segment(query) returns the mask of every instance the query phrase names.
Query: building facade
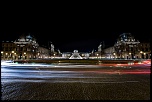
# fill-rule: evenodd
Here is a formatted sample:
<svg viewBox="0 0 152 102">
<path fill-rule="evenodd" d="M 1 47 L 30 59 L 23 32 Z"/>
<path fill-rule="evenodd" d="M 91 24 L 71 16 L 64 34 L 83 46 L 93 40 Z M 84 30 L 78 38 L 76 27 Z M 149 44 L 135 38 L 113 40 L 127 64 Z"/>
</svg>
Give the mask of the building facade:
<svg viewBox="0 0 152 102">
<path fill-rule="evenodd" d="M 2 42 L 1 57 L 2 60 L 17 60 L 24 59 L 22 60 L 31 59 L 45 58 L 49 58 L 52 50 L 52 53 L 54 53 L 54 47 L 53 43 L 51 46 L 52 46 L 51 50 L 48 49 L 44 47 L 39 46 L 39 45 L 36 40 L 35 38 L 30 35 L 25 36 L 23 35 L 21 36 L 17 39 L 14 41 L 9 42 L 9 41 L 4 42 L 4 41 Z"/>
<path fill-rule="evenodd" d="M 18 57 L 16 52 L 16 48 L 17 46 L 12 42 L 14 41 L 2 41 L 1 54 L 1 60 L 11 60 L 19 58 Z"/>
<path fill-rule="evenodd" d="M 104 58 L 111 59 L 116 58 L 115 54 L 115 50 L 114 46 L 110 47 L 109 47 L 103 50 L 104 54 Z"/>
<path fill-rule="evenodd" d="M 138 47 L 140 42 L 134 38 L 131 34 L 132 33 L 125 33 L 121 34 L 118 38 L 117 41 L 114 45 L 115 50 L 115 54 L 116 58 L 127 59 L 138 59 L 139 58 L 139 54 L 140 50 Z"/>
<path fill-rule="evenodd" d="M 150 43 L 146 42 L 140 42 L 136 39 L 133 37 L 131 33 L 122 33 L 118 38 L 116 42 L 113 46 L 106 48 L 104 46 L 104 42 L 101 42 L 98 47 L 97 50 L 98 51 L 94 50 L 93 49 L 91 53 L 85 52 L 79 52 L 79 55 L 84 59 L 100 59 L 104 58 L 113 59 L 151 59 L 151 54 Z M 48 49 L 47 47 L 43 47 L 38 44 L 35 38 L 30 35 L 25 36 L 23 35 L 14 41 L 2 41 L 1 54 L 1 59 L 3 60 L 7 60 L 30 59 L 35 59 L 53 58 L 61 58 L 68 59 L 72 56 L 73 52 L 65 52 L 61 53 L 60 50 L 55 51 L 54 49 L 54 45 L 51 43 L 53 42 L 49 43 Z"/>
<path fill-rule="evenodd" d="M 151 54 L 150 43 L 148 43 L 142 42 L 144 43 L 141 43 L 138 45 L 139 51 L 140 49 L 139 58 L 144 59 L 151 59 Z"/>
<path fill-rule="evenodd" d="M 14 43 L 16 46 L 16 50 L 15 51 L 18 59 L 36 59 L 37 57 L 39 44 L 37 43 L 35 38 L 31 37 L 30 35 L 26 36 L 22 35 L 21 37 L 20 35 L 20 38 L 14 41 Z"/>
<path fill-rule="evenodd" d="M 38 49 L 37 58 L 39 59 L 43 59 L 50 58 L 51 57 L 50 52 L 50 50 L 44 47 L 39 46 Z"/>
<path fill-rule="evenodd" d="M 150 59 L 151 57 L 150 43 L 144 43 L 140 42 L 134 38 L 131 34 L 132 33 L 124 33 L 120 35 L 117 40 L 113 47 L 110 47 L 106 49 L 104 49 L 104 54 L 105 58 L 109 58 L 122 59 Z"/>
</svg>

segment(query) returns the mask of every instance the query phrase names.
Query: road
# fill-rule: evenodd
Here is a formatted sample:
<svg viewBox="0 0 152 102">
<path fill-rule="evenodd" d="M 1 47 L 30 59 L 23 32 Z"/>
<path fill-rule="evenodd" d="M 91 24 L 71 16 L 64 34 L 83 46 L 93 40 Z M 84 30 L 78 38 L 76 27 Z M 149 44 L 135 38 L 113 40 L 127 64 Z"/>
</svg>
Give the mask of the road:
<svg viewBox="0 0 152 102">
<path fill-rule="evenodd" d="M 33 66 L 25 67 L 21 66 L 13 67 L 2 67 L 1 65 L 1 81 L 2 89 L 1 87 L 2 96 L 2 100 L 150 100 L 150 67 L 140 66 L 136 67 L 132 66 L 132 67 L 113 66 L 113 67 L 109 66 L 91 65 L 72 65 L 68 64 L 64 65 L 65 64 L 61 65 L 51 65 L 43 67 L 42 66 L 38 67 Z"/>
</svg>

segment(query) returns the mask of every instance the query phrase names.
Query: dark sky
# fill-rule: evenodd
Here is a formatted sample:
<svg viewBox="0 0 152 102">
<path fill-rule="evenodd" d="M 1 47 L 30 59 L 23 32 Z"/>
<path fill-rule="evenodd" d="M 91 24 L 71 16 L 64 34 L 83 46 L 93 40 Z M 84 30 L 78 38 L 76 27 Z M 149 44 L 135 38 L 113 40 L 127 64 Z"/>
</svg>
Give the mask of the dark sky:
<svg viewBox="0 0 152 102">
<path fill-rule="evenodd" d="M 102 8 L 86 9 L 79 9 L 75 7 L 75 9 L 61 9 L 57 10 L 54 8 L 53 10 L 35 9 L 30 9 L 29 12 L 22 11 L 22 12 L 19 11 L 15 13 L 14 12 L 18 10 L 13 10 L 13 12 L 11 12 L 12 9 L 9 9 L 9 13 L 7 10 L 7 15 L 5 16 L 0 19 L 4 22 L 1 23 L 1 29 L 0 33 L 2 41 L 3 40 L 14 40 L 24 33 L 26 34 L 31 33 L 29 34 L 34 35 L 40 45 L 48 45 L 48 41 L 50 41 L 54 44 L 55 48 L 56 49 L 60 49 L 61 52 L 72 51 L 76 49 L 80 51 L 92 51 L 92 49 L 98 50 L 97 49 L 97 48 L 101 41 L 105 41 L 105 45 L 108 47 L 109 46 L 113 46 L 116 41 L 116 40 L 120 34 L 125 33 L 130 33 L 137 39 L 142 42 L 143 41 L 149 41 L 151 37 L 150 25 L 151 25 L 149 21 L 150 16 L 147 14 L 151 14 L 148 12 L 149 11 L 142 8 L 136 7 L 134 9 L 128 6 L 123 5 L 119 5 L 122 6 L 115 9 L 114 8 L 115 6 L 111 8 L 106 7 L 102 6 Z"/>
</svg>

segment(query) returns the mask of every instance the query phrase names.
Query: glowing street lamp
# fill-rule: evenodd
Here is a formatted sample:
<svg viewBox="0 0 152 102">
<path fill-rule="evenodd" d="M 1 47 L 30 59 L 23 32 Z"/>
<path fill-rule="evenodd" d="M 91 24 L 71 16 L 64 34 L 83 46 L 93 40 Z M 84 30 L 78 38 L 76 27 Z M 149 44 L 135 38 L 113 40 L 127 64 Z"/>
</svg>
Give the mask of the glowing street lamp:
<svg viewBox="0 0 152 102">
<path fill-rule="evenodd" d="M 11 55 L 12 59 L 14 59 L 14 54 L 13 56 L 14 52 L 13 50 Z"/>
<path fill-rule="evenodd" d="M 1 54 L 3 54 L 3 51 L 1 51 Z"/>
<path fill-rule="evenodd" d="M 142 53 L 144 52 L 140 51 L 141 57 L 142 59 Z"/>
<path fill-rule="evenodd" d="M 116 55 L 115 57 L 116 53 L 113 53 L 114 57 L 114 59 L 116 59 Z"/>
<path fill-rule="evenodd" d="M 54 53 L 54 57 L 55 59 L 55 55 Z"/>
<path fill-rule="evenodd" d="M 98 59 L 98 55 L 97 53 L 97 57 Z"/>
<path fill-rule="evenodd" d="M 129 52 L 130 58 L 133 58 L 131 56 L 131 52 L 130 54 Z"/>
<path fill-rule="evenodd" d="M 26 54 L 26 52 L 23 53 Z"/>
</svg>

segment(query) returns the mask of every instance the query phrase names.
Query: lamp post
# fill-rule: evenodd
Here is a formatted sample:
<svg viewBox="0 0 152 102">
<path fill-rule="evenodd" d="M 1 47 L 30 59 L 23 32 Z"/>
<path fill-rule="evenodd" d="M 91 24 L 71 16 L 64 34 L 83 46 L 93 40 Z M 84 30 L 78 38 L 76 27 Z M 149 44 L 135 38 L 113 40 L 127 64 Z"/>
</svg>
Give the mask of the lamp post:
<svg viewBox="0 0 152 102">
<path fill-rule="evenodd" d="M 145 55 L 147 54 L 145 52 L 144 54 L 144 59 L 146 59 Z"/>
<path fill-rule="evenodd" d="M 54 57 L 55 59 L 55 55 L 54 53 Z"/>
<path fill-rule="evenodd" d="M 12 60 L 14 60 L 14 51 L 12 51 Z"/>
<path fill-rule="evenodd" d="M 97 55 L 97 60 L 98 58 L 98 53 Z"/>
<path fill-rule="evenodd" d="M 140 51 L 141 57 L 142 60 L 142 53 L 144 52 Z"/>
<path fill-rule="evenodd" d="M 115 60 L 115 53 L 113 53 L 114 57 Z"/>
<path fill-rule="evenodd" d="M 131 55 L 131 53 L 129 53 L 130 59 L 132 58 Z"/>
<path fill-rule="evenodd" d="M 26 59 L 26 52 L 24 52 L 24 59 Z"/>
<path fill-rule="evenodd" d="M 3 51 L 1 51 L 1 59 L 3 56 Z"/>
<path fill-rule="evenodd" d="M 15 55 L 15 60 L 16 58 L 16 53 L 14 53 Z"/>
</svg>

